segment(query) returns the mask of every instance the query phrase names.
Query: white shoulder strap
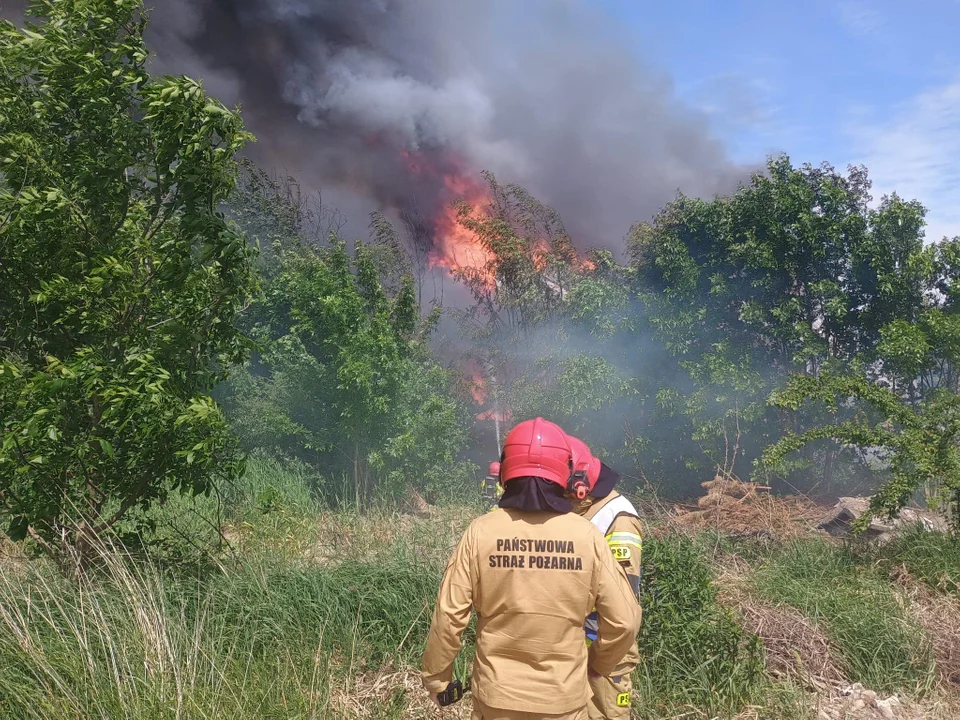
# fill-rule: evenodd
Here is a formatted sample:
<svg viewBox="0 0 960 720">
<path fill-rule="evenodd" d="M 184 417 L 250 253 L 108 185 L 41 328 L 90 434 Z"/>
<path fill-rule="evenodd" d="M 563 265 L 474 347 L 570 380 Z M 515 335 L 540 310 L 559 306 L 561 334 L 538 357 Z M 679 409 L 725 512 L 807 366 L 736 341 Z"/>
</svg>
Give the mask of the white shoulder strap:
<svg viewBox="0 0 960 720">
<path fill-rule="evenodd" d="M 630 501 L 625 497 L 621 495 L 610 501 L 599 510 L 595 516 L 591 518 L 591 522 L 600 530 L 603 535 L 607 534 L 616 517 L 622 514 L 628 514 L 636 517 L 640 517 Z"/>
</svg>

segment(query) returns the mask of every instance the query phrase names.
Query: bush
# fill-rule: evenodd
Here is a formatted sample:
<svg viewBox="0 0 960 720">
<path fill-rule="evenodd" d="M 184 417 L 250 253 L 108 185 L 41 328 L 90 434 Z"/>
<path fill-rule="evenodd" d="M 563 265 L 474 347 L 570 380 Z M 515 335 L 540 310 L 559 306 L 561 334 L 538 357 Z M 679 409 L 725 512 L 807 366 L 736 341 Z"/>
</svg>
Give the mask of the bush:
<svg viewBox="0 0 960 720">
<path fill-rule="evenodd" d="M 755 636 L 745 633 L 731 612 L 718 604 L 710 567 L 700 548 L 686 536 L 676 534 L 661 538 L 650 538 L 645 541 L 643 566 L 644 582 L 642 601 L 644 620 L 641 636 L 641 663 L 637 675 L 637 688 L 654 714 L 670 703 L 690 704 L 716 711 L 734 711 L 749 701 L 763 676 L 764 666 L 760 641 Z"/>
<path fill-rule="evenodd" d="M 53 555 L 65 556 L 67 544 L 81 552 L 95 537 L 112 530 L 134 510 L 162 502 L 171 489 L 198 495 L 235 476 L 240 468 L 227 422 L 209 394 L 228 368 L 247 356 L 247 343 L 235 323 L 255 285 L 253 258 L 244 240 L 215 209 L 232 192 L 236 171 L 235 156 L 249 138 L 238 116 L 206 96 L 200 84 L 186 78 L 149 78 L 139 0 L 94 3 L 69 0 L 32 4 L 44 22 L 18 31 L 6 20 L 0 29 L 0 98 L 0 154 L 4 159 L 0 190 L 0 247 L 4 278 L 0 285 L 0 514 L 12 539 L 30 538 Z"/>
</svg>

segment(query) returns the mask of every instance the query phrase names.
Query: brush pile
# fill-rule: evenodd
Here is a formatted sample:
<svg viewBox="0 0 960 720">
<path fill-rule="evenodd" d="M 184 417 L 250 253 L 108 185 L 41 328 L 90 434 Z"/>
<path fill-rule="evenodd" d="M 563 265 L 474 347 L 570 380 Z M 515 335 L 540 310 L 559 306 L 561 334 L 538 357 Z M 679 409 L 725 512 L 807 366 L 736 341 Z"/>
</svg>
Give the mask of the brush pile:
<svg viewBox="0 0 960 720">
<path fill-rule="evenodd" d="M 732 477 L 718 475 L 713 480 L 701 484 L 707 493 L 697 501 L 696 508 L 681 508 L 677 509 L 676 522 L 687 528 L 697 530 L 713 530 L 724 535 L 740 538 L 752 537 L 784 539 L 815 534 L 815 524 L 822 516 L 823 510 L 812 501 L 802 496 L 775 496 L 770 493 L 770 488 L 756 483 L 742 481 Z"/>
</svg>

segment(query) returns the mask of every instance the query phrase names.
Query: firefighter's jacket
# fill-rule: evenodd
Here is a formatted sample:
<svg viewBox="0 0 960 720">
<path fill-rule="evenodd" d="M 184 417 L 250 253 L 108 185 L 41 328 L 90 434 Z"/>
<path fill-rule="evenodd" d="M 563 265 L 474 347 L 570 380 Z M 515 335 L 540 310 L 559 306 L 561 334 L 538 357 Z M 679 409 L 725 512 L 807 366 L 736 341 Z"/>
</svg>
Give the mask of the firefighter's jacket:
<svg viewBox="0 0 960 720">
<path fill-rule="evenodd" d="M 613 556 L 623 568 L 638 603 L 640 591 L 641 571 L 642 531 L 637 511 L 627 499 L 613 490 L 609 495 L 590 506 L 584 514 L 585 518 L 591 521 L 605 537 Z M 630 648 L 616 668 L 618 674 L 629 674 L 639 661 L 638 647 L 635 639 Z M 597 614 L 592 612 L 587 620 L 585 627 L 588 643 L 592 643 L 598 633 Z"/>
<path fill-rule="evenodd" d="M 639 608 L 621 568 L 615 561 L 602 535 L 589 521 L 575 514 L 534 513 L 499 508 L 474 520 L 464 534 L 448 564 L 441 583 L 422 666 L 423 686 L 432 693 L 444 690 L 452 678 L 452 665 L 461 647 L 460 640 L 473 608 L 478 618 L 472 691 L 485 705 L 500 709 L 538 713 L 565 713 L 585 706 L 589 697 L 587 677 L 588 653 L 582 625 L 593 608 L 598 611 L 599 639 L 591 646 L 589 662 L 592 672 L 609 676 L 633 643 L 640 623 Z"/>
</svg>

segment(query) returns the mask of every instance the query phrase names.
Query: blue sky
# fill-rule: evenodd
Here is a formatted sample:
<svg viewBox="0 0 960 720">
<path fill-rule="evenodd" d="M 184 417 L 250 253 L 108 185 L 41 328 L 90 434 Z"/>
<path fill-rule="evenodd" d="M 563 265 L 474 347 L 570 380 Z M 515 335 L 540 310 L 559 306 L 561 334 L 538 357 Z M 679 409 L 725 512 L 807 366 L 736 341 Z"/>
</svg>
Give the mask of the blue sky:
<svg viewBox="0 0 960 720">
<path fill-rule="evenodd" d="M 894 190 L 904 197 L 920 199 L 929 209 L 927 239 L 960 235 L 960 21 L 960 0 L 766 0 L 676 0 L 667 3 L 642 0 L 600 0 L 628 25 L 640 59 L 672 76 L 679 99 L 708 113 L 715 132 L 726 141 L 733 158 L 751 163 L 773 152 L 786 151 L 796 163 L 827 161 L 842 169 L 849 163 L 865 163 L 873 179 L 875 197 Z"/>
</svg>

